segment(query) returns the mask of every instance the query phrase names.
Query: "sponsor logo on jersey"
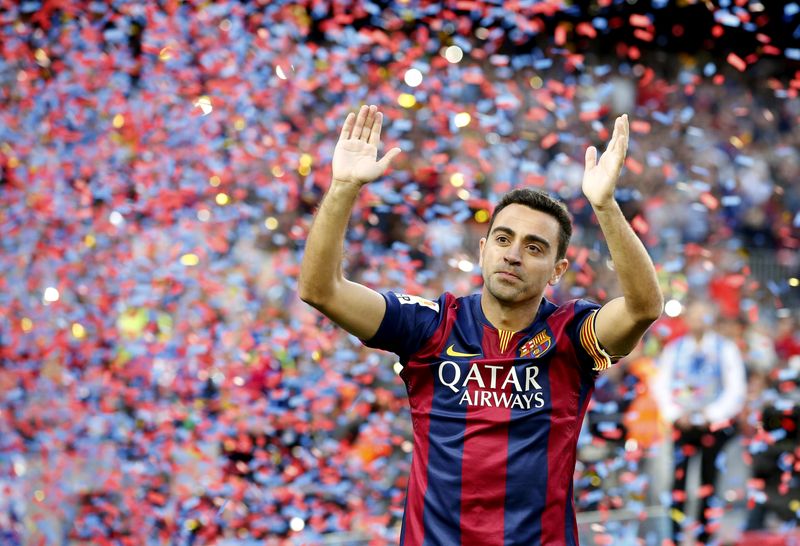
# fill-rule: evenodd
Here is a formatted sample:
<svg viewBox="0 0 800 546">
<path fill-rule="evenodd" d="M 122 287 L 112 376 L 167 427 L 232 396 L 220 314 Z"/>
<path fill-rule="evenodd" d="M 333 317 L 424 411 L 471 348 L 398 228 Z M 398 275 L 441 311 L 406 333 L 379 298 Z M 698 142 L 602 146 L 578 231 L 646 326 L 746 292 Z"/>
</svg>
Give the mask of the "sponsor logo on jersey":
<svg viewBox="0 0 800 546">
<path fill-rule="evenodd" d="M 438 313 L 439 311 L 439 305 L 435 302 L 418 296 L 410 295 L 398 295 L 397 298 L 400 304 L 414 304 L 423 306 L 431 309 Z"/>
<path fill-rule="evenodd" d="M 520 348 L 520 357 L 530 355 L 534 358 L 539 358 L 552 348 L 552 339 L 546 330 L 542 330 L 536 334 Z"/>
<path fill-rule="evenodd" d="M 451 344 L 446 350 L 446 354 L 451 357 L 471 357 L 480 356 L 480 353 L 466 353 L 460 352 L 455 350 L 455 344 Z"/>
<path fill-rule="evenodd" d="M 537 380 L 540 370 L 537 365 L 528 365 L 522 371 L 513 366 L 496 365 L 479 362 L 471 363 L 466 374 L 461 364 L 447 360 L 438 364 L 438 378 L 441 383 L 455 393 L 460 393 L 459 405 L 490 407 L 502 407 L 512 409 L 530 410 L 545 407 L 544 390 Z"/>
</svg>

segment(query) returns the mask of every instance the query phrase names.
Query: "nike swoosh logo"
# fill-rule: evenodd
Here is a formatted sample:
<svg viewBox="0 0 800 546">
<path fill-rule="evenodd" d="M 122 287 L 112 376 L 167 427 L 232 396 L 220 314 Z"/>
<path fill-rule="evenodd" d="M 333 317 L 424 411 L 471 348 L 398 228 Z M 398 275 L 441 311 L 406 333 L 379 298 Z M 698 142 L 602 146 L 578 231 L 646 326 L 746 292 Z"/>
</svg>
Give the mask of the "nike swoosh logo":
<svg viewBox="0 0 800 546">
<path fill-rule="evenodd" d="M 446 353 L 448 356 L 455 357 L 467 357 L 480 356 L 480 353 L 472 354 L 459 352 L 454 350 L 454 344 L 453 344 L 447 348 Z"/>
</svg>

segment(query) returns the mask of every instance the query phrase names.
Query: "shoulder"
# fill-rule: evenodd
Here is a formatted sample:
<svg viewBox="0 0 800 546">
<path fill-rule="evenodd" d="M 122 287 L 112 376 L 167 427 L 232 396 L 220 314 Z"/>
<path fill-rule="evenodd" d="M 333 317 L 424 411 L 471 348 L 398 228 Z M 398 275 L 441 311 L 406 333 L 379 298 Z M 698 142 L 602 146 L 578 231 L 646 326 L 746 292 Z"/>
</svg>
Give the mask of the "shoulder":
<svg viewBox="0 0 800 546">
<path fill-rule="evenodd" d="M 553 320 L 564 321 L 565 324 L 573 322 L 575 320 L 581 321 L 594 312 L 600 309 L 600 305 L 589 300 L 583 299 L 577 299 L 569 300 L 560 304 L 555 304 L 544 298 L 542 302 L 543 308 L 539 316 L 548 320 Z"/>
</svg>

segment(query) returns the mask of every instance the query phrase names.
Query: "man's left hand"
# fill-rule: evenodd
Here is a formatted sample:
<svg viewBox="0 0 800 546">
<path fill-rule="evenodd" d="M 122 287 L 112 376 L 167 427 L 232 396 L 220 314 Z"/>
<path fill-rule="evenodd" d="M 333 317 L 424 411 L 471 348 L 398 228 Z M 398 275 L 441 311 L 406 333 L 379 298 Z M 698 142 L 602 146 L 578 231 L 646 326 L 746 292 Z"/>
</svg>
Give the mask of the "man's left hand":
<svg viewBox="0 0 800 546">
<path fill-rule="evenodd" d="M 592 145 L 586 150 L 585 159 L 585 170 L 582 185 L 583 192 L 593 207 L 603 207 L 614 201 L 614 192 L 627 152 L 629 137 L 629 127 L 627 114 L 623 114 L 616 119 L 611 139 L 605 152 L 597 162 L 597 149 Z"/>
</svg>

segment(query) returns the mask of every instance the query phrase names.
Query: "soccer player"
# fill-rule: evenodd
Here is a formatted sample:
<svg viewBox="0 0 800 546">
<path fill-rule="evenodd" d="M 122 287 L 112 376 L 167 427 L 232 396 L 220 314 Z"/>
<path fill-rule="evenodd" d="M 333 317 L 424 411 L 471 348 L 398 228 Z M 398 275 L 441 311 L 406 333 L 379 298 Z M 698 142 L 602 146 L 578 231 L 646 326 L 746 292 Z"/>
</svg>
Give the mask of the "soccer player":
<svg viewBox="0 0 800 546">
<path fill-rule="evenodd" d="M 414 448 L 400 543 L 404 545 L 573 545 L 578 543 L 572 488 L 578 435 L 597 374 L 632 349 L 661 312 L 663 301 L 651 259 L 623 216 L 613 194 L 625 158 L 629 134 L 627 115 L 617 118 L 608 148 L 598 162 L 595 147 L 586 149 L 583 192 L 591 204 L 605 236 L 624 295 L 601 306 L 581 299 L 558 306 L 542 297 L 547 286 L 556 284 L 569 267 L 565 255 L 573 227 L 565 207 L 544 193 L 529 189 L 512 189 L 495 207 L 486 236 L 478 244 L 484 286 L 479 293 L 459 298 L 447 292 L 434 301 L 414 295 L 380 293 L 344 278 L 341 263 L 346 227 L 360 188 L 382 175 L 401 149 L 393 148 L 377 161 L 383 117 L 375 106 L 365 106 L 345 120 L 332 160 L 332 183 L 319 208 L 308 238 L 299 279 L 299 296 L 369 346 L 395 352 L 404 366 L 400 376 L 407 387 L 414 432 Z"/>
</svg>

